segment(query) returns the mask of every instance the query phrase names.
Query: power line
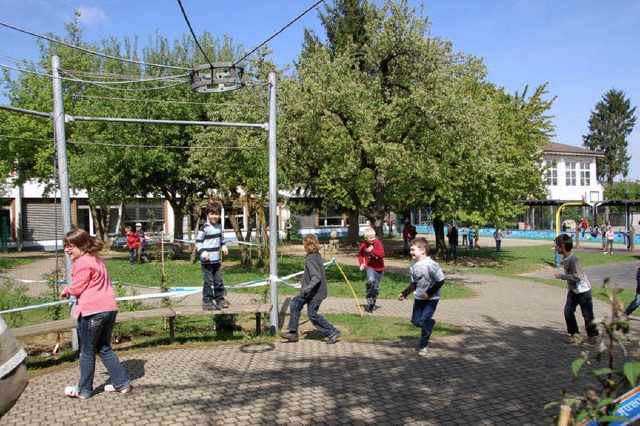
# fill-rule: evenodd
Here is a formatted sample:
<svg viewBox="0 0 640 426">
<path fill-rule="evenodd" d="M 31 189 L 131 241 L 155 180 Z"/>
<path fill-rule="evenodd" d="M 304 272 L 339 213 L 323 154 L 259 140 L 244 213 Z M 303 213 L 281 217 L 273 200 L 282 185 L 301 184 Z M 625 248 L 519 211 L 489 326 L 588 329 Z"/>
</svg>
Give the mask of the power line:
<svg viewBox="0 0 640 426">
<path fill-rule="evenodd" d="M 153 77 L 148 78 L 144 77 L 135 80 L 123 81 L 95 81 L 83 80 L 78 78 L 73 74 L 69 70 L 59 69 L 59 71 L 70 76 L 70 80 L 89 84 L 131 84 L 149 82 L 164 81 L 173 80 L 181 77 L 184 79 L 179 82 L 186 82 L 186 77 L 190 74 L 185 74 L 173 76 Z"/>
<path fill-rule="evenodd" d="M 213 103 L 189 101 L 166 100 L 158 99 L 142 99 L 130 98 L 112 97 L 108 97 L 85 95 L 75 95 L 76 98 L 103 100 L 112 101 L 141 102 L 152 103 L 167 103 L 172 104 L 193 105 L 212 106 L 235 107 L 263 107 L 267 105 L 244 104 L 222 103 Z"/>
<path fill-rule="evenodd" d="M 29 31 L 0 21 L 0 25 L 29 35 L 43 39 L 75 49 L 98 56 L 116 60 L 140 65 L 166 68 L 171 69 L 177 69 L 189 72 L 190 68 L 180 67 L 162 64 L 148 63 L 115 56 L 95 51 L 71 44 L 46 36 Z"/>
<path fill-rule="evenodd" d="M 200 44 L 194 31 L 187 16 L 186 12 L 182 4 L 181 0 L 177 0 L 181 10 L 184 18 L 193 37 L 197 46 L 210 66 L 213 68 L 213 65 L 206 54 L 204 50 Z"/>
<path fill-rule="evenodd" d="M 67 77 L 59 76 L 60 79 L 73 82 L 90 84 L 107 89 L 113 90 L 130 91 L 140 91 L 161 90 L 174 87 L 186 83 L 186 79 L 173 84 L 148 88 L 136 88 L 111 87 L 107 84 L 122 84 L 122 82 L 100 82 L 90 81 Z M 14 67 L 0 63 L 0 67 L 20 72 L 28 73 L 48 78 L 53 78 L 52 75 L 30 70 Z M 175 77 L 168 77 L 169 79 Z"/>
<path fill-rule="evenodd" d="M 292 21 L 285 25 L 285 26 L 262 43 L 256 47 L 237 61 L 234 62 L 234 66 L 241 62 L 261 47 L 266 44 L 281 33 L 311 10 L 313 9 L 321 3 L 322 3 L 326 0 L 319 0 L 317 2 L 302 13 Z"/>
</svg>

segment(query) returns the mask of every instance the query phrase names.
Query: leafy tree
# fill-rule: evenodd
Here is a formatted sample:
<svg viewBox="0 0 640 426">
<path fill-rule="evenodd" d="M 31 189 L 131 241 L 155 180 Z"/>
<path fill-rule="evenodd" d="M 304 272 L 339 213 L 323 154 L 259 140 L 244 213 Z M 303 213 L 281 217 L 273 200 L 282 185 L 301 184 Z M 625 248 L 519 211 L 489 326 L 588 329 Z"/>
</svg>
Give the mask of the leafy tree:
<svg viewBox="0 0 640 426">
<path fill-rule="evenodd" d="M 330 39 L 325 43 L 309 32 L 297 66 L 297 75 L 284 86 L 281 105 L 285 120 L 282 133 L 287 172 L 298 189 L 307 190 L 357 217 L 361 213 L 380 228 L 388 211 L 405 211 L 413 207 L 431 205 L 437 218 L 483 223 L 490 219 L 499 220 L 520 208 L 512 201 L 541 193 L 544 184 L 536 163 L 540 159 L 539 146 L 548 139 L 549 119 L 544 113 L 551 104 L 543 99 L 545 86 L 538 88 L 531 97 L 506 95 L 503 90 L 485 82 L 486 70 L 481 61 L 469 55 L 454 52 L 451 43 L 428 36 L 428 20 L 415 14 L 406 1 L 387 1 L 379 10 L 371 1 L 335 1 L 322 19 Z M 350 237 L 357 234 L 357 219 L 350 221 Z"/>
<path fill-rule="evenodd" d="M 192 161 L 186 172 L 197 177 L 202 188 L 214 188 L 207 196 L 220 201 L 229 215 L 230 220 L 239 241 L 249 241 L 254 227 L 263 235 L 267 235 L 267 228 L 265 208 L 268 202 L 269 186 L 269 162 L 268 135 L 265 131 L 258 129 L 212 127 L 197 135 L 192 146 Z M 242 123 L 266 123 L 269 117 L 267 85 L 260 84 L 267 81 L 268 72 L 276 68 L 272 62 L 265 59 L 269 50 L 262 50 L 246 64 L 245 73 L 246 79 L 253 86 L 228 93 L 228 102 L 224 104 L 212 104 L 208 111 L 209 118 L 218 121 Z M 248 266 L 251 262 L 246 245 L 241 245 L 241 263 Z M 236 215 L 246 211 L 247 233 L 243 235 L 241 225 L 238 221 Z M 280 187 L 286 186 L 285 177 L 281 174 Z"/>
<path fill-rule="evenodd" d="M 597 159 L 598 179 L 612 185 L 615 176 L 621 175 L 625 178 L 628 174 L 630 157 L 627 153 L 628 144 L 627 139 L 633 130 L 636 119 L 635 113 L 636 107 L 631 107 L 630 100 L 626 98 L 623 91 L 611 89 L 596 103 L 595 110 L 591 112 L 589 120 L 589 133 L 583 136 L 583 145 L 592 150 L 604 152 L 605 156 Z"/>
<path fill-rule="evenodd" d="M 640 200 L 640 185 L 636 182 L 620 181 L 607 186 L 604 191 L 605 199 L 617 199 L 636 200 Z"/>
</svg>

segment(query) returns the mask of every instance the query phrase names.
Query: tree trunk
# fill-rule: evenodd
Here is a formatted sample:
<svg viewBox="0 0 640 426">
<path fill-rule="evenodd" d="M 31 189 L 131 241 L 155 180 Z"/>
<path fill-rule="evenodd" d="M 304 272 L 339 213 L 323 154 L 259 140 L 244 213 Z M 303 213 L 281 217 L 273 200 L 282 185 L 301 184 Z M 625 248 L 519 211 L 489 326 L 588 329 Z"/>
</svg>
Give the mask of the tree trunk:
<svg viewBox="0 0 640 426">
<path fill-rule="evenodd" d="M 108 232 L 110 220 L 109 210 L 110 212 L 110 206 L 99 206 L 99 207 L 90 204 L 90 210 L 92 214 L 94 229 L 96 233 L 96 237 L 103 241 L 106 244 L 108 244 Z"/>
<path fill-rule="evenodd" d="M 359 210 L 348 211 L 349 219 L 348 228 L 347 243 L 346 241 L 347 246 L 358 247 L 359 243 L 358 239 L 359 237 Z"/>
<path fill-rule="evenodd" d="M 123 200 L 120 204 L 118 211 L 118 217 L 116 227 L 116 234 L 109 243 L 108 248 L 111 249 L 121 234 L 124 234 L 125 218 L 125 203 Z"/>
<path fill-rule="evenodd" d="M 223 202 L 225 210 L 229 216 L 229 219 L 235 234 L 238 241 L 246 241 L 246 240 L 242 233 L 242 230 L 236 216 L 236 210 L 234 207 L 234 202 L 232 201 Z M 247 250 L 245 245 L 241 244 L 239 245 L 240 253 L 240 263 L 242 267 L 251 267 L 251 260 L 248 255 Z"/>
<path fill-rule="evenodd" d="M 446 256 L 447 252 L 447 248 L 445 240 L 444 229 L 444 221 L 439 217 L 433 217 L 433 223 L 434 231 L 436 239 L 436 252 L 439 257 Z"/>
<path fill-rule="evenodd" d="M 176 209 L 174 207 L 174 220 L 173 239 L 183 239 L 184 235 L 183 228 L 184 214 L 183 209 L 183 205 L 182 208 Z"/>
</svg>

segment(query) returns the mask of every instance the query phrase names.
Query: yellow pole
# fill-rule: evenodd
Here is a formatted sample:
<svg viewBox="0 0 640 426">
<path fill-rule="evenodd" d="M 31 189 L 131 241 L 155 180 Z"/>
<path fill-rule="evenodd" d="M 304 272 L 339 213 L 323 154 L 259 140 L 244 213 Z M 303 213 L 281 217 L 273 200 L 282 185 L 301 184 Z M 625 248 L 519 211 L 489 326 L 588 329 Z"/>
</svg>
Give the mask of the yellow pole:
<svg viewBox="0 0 640 426">
<path fill-rule="evenodd" d="M 583 201 L 576 201 L 574 202 L 568 202 L 561 205 L 558 209 L 556 213 L 556 237 L 560 236 L 560 232 L 561 228 L 560 223 L 560 216 L 562 211 L 564 207 L 571 206 L 583 206 L 588 204 Z M 555 254 L 555 263 L 556 267 L 560 267 L 560 256 L 556 249 Z"/>
<path fill-rule="evenodd" d="M 357 307 L 361 317 L 362 315 L 363 317 L 363 312 L 360 304 L 356 294 L 349 280 L 343 270 L 338 263 L 337 260 L 335 260 L 335 263 L 338 268 L 342 274 L 345 280 L 349 286 L 352 292 Z M 336 259 L 335 257 L 332 252 L 330 248 L 329 247 L 329 251 L 333 258 Z"/>
</svg>

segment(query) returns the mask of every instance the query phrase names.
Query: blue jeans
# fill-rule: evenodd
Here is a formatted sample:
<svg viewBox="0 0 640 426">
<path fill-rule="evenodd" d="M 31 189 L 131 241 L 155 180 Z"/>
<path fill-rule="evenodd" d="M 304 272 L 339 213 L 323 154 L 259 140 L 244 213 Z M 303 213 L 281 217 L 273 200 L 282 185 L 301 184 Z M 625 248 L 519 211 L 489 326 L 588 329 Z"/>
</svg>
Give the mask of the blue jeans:
<svg viewBox="0 0 640 426">
<path fill-rule="evenodd" d="M 457 255 L 457 243 L 450 243 L 450 253 L 449 257 L 453 259 L 456 259 Z"/>
<path fill-rule="evenodd" d="M 130 380 L 123 366 L 110 346 L 111 339 L 117 311 L 106 311 L 87 316 L 79 316 L 78 321 L 78 335 L 80 343 L 80 355 L 79 359 L 80 369 L 80 378 L 77 386 L 82 397 L 88 397 L 92 395 L 95 370 L 96 352 L 100 355 L 101 360 L 111 377 L 113 386 L 117 389 L 130 387 Z"/>
<path fill-rule="evenodd" d="M 424 348 L 428 346 L 430 335 L 431 335 L 436 322 L 433 318 L 439 299 L 432 300 L 428 299 L 424 300 L 415 299 L 414 302 L 411 323 L 417 327 L 421 327 L 421 336 L 419 344 L 419 348 Z"/>
<path fill-rule="evenodd" d="M 288 330 L 296 332 L 298 331 L 299 321 L 300 315 L 303 307 L 307 303 L 307 313 L 311 322 L 314 326 L 318 330 L 328 337 L 339 331 L 317 312 L 322 302 L 321 300 L 312 299 L 308 301 L 304 298 L 300 296 L 296 296 L 291 300 L 290 307 L 290 316 Z"/>
<path fill-rule="evenodd" d="M 632 314 L 640 304 L 640 293 L 636 293 L 634 300 L 629 304 L 625 311 L 625 313 L 627 316 Z"/>
<path fill-rule="evenodd" d="M 203 263 L 201 264 L 203 277 L 203 295 L 202 302 L 208 304 L 213 302 L 215 298 L 215 302 L 221 302 L 224 300 L 225 290 L 223 283 L 221 267 L 221 262 L 211 264 Z"/>
<path fill-rule="evenodd" d="M 376 300 L 379 293 L 379 282 L 384 272 L 379 272 L 372 268 L 365 268 L 367 278 L 366 285 L 366 298 Z"/>
<path fill-rule="evenodd" d="M 499 252 L 501 251 L 501 240 L 495 240 L 496 244 L 496 251 Z"/>
<path fill-rule="evenodd" d="M 474 238 L 471 236 L 469 236 L 468 239 L 469 245 L 469 249 L 474 249 Z"/>
<path fill-rule="evenodd" d="M 567 332 L 570 334 L 578 334 L 579 330 L 575 314 L 578 305 L 580 306 L 586 329 L 588 336 L 597 336 L 599 335 L 596 324 L 592 324 L 594 319 L 592 294 L 591 290 L 577 294 L 571 291 L 567 291 L 567 297 L 564 312 L 565 319 L 567 327 Z"/>
</svg>

